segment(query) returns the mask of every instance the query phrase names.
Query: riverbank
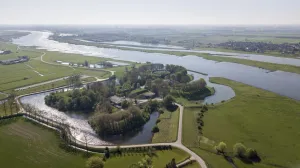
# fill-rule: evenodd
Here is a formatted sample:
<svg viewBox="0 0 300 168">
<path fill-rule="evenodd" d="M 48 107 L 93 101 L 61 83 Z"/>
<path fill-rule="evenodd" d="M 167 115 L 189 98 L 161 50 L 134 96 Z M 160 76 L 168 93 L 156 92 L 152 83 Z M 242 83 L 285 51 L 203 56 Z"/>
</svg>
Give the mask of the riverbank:
<svg viewBox="0 0 300 168">
<path fill-rule="evenodd" d="M 173 55 L 178 56 L 185 56 L 192 55 L 204 58 L 204 59 L 216 61 L 221 62 L 227 62 L 236 63 L 244 65 L 256 67 L 265 69 L 270 71 L 274 71 L 278 70 L 282 71 L 295 73 L 300 74 L 300 66 L 287 65 L 283 64 L 272 63 L 245 59 L 228 57 L 224 56 L 212 56 L 212 54 L 204 53 L 200 53 L 187 50 L 185 51 L 179 51 L 173 50 L 175 51 L 165 50 L 146 49 L 136 48 L 123 47 L 107 45 L 95 43 L 80 42 L 72 41 L 66 41 L 72 44 L 83 45 L 100 47 L 101 48 L 108 48 L 124 50 L 131 51 L 136 51 L 150 53 L 157 53 Z M 239 51 L 235 51 L 235 53 L 239 53 Z M 248 53 L 251 54 L 255 54 L 253 53 Z"/>
<path fill-rule="evenodd" d="M 224 162 L 224 158 L 214 154 L 213 147 L 222 141 L 227 144 L 227 154 L 232 157 L 232 148 L 235 143 L 242 142 L 245 146 L 250 147 L 256 150 L 261 158 L 261 163 L 247 164 L 237 158 L 233 158 L 235 164 L 239 167 L 254 167 L 258 168 L 273 167 L 272 165 L 276 165 L 280 167 L 292 167 L 298 164 L 300 159 L 298 153 L 300 146 L 299 144 L 300 136 L 297 132 L 300 125 L 299 113 L 300 109 L 300 102 L 274 93 L 253 87 L 234 81 L 222 78 L 210 78 L 211 82 L 229 86 L 235 91 L 236 95 L 231 101 L 222 103 L 218 105 L 210 106 L 208 111 L 204 115 L 203 121 L 204 123 L 202 136 L 193 134 L 191 130 L 197 133 L 196 115 L 199 110 L 195 109 L 191 110 L 187 109 L 184 116 L 184 133 L 189 131 L 189 134 L 183 134 L 184 144 L 190 147 L 195 152 L 200 155 L 213 167 L 231 167 L 230 163 Z M 199 142 L 201 142 L 198 149 Z"/>
<path fill-rule="evenodd" d="M 67 150 L 62 147 L 62 141 L 59 137 L 58 133 L 45 127 L 39 126 L 26 119 L 20 118 L 14 118 L 13 119 L 9 119 L 0 122 L 0 138 L 5 143 L 0 144 L 1 149 L 6 151 L 5 155 L 0 154 L 0 159 L 3 166 L 8 167 L 22 167 L 27 168 L 50 167 L 80 168 L 84 167 L 87 159 L 85 152 L 74 151 L 73 149 Z M 105 165 L 108 168 L 121 167 L 125 165 L 130 166 L 131 164 L 138 163 L 146 152 L 147 151 L 129 151 L 125 152 L 121 155 L 112 155 L 111 158 L 106 160 Z M 156 157 L 153 161 L 153 165 L 157 167 L 161 167 L 168 163 L 173 158 L 175 158 L 177 163 L 180 163 L 189 157 L 189 155 L 180 149 L 175 148 L 171 150 L 155 151 Z M 19 162 L 15 162 L 15 158 L 19 158 Z M 95 154 L 101 157 L 101 154 Z M 38 162 L 35 158 L 39 158 Z"/>
</svg>

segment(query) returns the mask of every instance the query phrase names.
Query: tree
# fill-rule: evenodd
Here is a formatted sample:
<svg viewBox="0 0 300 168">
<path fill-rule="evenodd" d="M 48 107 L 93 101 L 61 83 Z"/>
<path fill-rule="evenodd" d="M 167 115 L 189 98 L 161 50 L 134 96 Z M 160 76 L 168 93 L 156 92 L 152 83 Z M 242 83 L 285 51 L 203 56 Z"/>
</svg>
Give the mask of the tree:
<svg viewBox="0 0 300 168">
<path fill-rule="evenodd" d="M 234 155 L 240 157 L 245 157 L 246 153 L 246 147 L 241 143 L 236 143 L 233 148 Z"/>
<path fill-rule="evenodd" d="M 90 66 L 89 65 L 88 61 L 86 60 L 85 59 L 84 66 L 86 67 Z"/>
<path fill-rule="evenodd" d="M 246 151 L 246 157 L 251 160 L 254 159 L 258 158 L 258 156 L 257 151 L 251 148 L 248 148 Z"/>
<path fill-rule="evenodd" d="M 124 109 L 127 109 L 128 108 L 130 104 L 129 101 L 125 100 L 121 103 L 121 107 Z"/>
<path fill-rule="evenodd" d="M 91 99 L 87 96 L 81 96 L 80 99 L 80 105 L 81 109 L 86 110 L 90 109 L 92 107 L 92 103 Z"/>
<path fill-rule="evenodd" d="M 152 129 L 152 133 L 156 133 L 159 132 L 159 129 L 157 125 L 155 125 Z"/>
<path fill-rule="evenodd" d="M 170 163 L 169 162 L 166 166 L 166 168 L 177 168 L 175 158 L 173 158 Z"/>
<path fill-rule="evenodd" d="M 218 151 L 217 152 L 221 153 L 225 153 L 226 149 L 227 149 L 227 145 L 223 142 L 221 142 L 214 148 Z"/>
<path fill-rule="evenodd" d="M 2 103 L 5 114 L 6 117 L 7 113 L 6 115 L 7 110 L 6 101 L 4 100 Z"/>
<path fill-rule="evenodd" d="M 110 152 L 108 147 L 106 147 L 104 151 L 105 156 L 104 154 L 105 158 L 109 158 L 110 156 Z"/>
<path fill-rule="evenodd" d="M 11 112 L 11 116 L 13 113 L 13 107 L 15 103 L 15 99 L 16 95 L 14 91 L 12 91 L 10 95 L 8 97 L 8 104 Z"/>
<path fill-rule="evenodd" d="M 66 103 L 64 98 L 61 98 L 58 103 L 58 110 L 63 111 L 67 110 L 66 109 Z"/>
<path fill-rule="evenodd" d="M 104 164 L 101 158 L 97 156 L 92 156 L 94 157 L 89 158 L 86 163 L 86 167 L 89 168 L 103 168 L 104 166 Z"/>
<path fill-rule="evenodd" d="M 175 100 L 172 96 L 168 95 L 165 97 L 164 96 L 163 102 L 164 106 L 168 108 L 169 107 L 173 106 L 173 103 Z"/>
<path fill-rule="evenodd" d="M 88 144 L 90 141 L 91 140 L 88 134 L 86 133 L 83 134 L 86 150 L 86 153 L 88 157 L 88 152 L 89 152 L 88 148 Z"/>
</svg>

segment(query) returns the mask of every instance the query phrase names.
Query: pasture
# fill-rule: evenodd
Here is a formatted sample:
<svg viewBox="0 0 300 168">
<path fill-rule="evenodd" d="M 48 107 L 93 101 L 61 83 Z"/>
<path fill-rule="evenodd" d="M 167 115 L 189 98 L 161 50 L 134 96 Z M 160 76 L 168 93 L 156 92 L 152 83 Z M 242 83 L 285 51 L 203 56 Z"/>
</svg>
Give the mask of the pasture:
<svg viewBox="0 0 300 168">
<path fill-rule="evenodd" d="M 222 141 L 226 143 L 228 155 L 232 156 L 232 149 L 234 144 L 240 142 L 247 147 L 256 149 L 261 159 L 261 163 L 247 164 L 238 159 L 234 158 L 235 164 L 239 167 L 274 167 L 271 165 L 276 165 L 282 167 L 291 167 L 299 165 L 300 155 L 298 155 L 300 148 L 299 142 L 300 136 L 298 129 L 300 126 L 300 120 L 299 116 L 300 106 L 299 102 L 286 97 L 281 96 L 274 93 L 229 80 L 222 78 L 211 78 L 210 81 L 232 87 L 236 94 L 235 98 L 228 102 L 214 106 L 210 106 L 208 111 L 204 113 L 203 137 L 198 134 L 196 118 L 197 109 L 190 109 L 186 108 L 183 120 L 183 141 L 186 146 L 192 149 L 206 160 L 213 167 L 220 167 L 224 162 L 217 159 L 225 159 L 214 154 L 213 146 Z"/>
<path fill-rule="evenodd" d="M 179 119 L 179 108 L 176 108 L 178 109 L 172 112 L 167 110 L 164 110 L 164 113 L 159 116 L 160 121 L 157 125 L 159 129 L 159 132 L 155 133 L 152 139 L 152 143 L 174 142 L 177 140 L 178 127 Z"/>
</svg>

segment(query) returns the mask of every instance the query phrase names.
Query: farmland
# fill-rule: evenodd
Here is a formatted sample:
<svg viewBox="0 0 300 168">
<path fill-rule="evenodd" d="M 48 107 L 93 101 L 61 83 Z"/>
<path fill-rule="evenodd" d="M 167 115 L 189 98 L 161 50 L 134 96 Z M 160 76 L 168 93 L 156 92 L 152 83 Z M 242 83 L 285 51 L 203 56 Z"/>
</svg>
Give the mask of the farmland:
<svg viewBox="0 0 300 168">
<path fill-rule="evenodd" d="M 213 153 L 213 146 L 222 141 L 226 143 L 228 148 L 228 154 L 232 155 L 232 147 L 236 142 L 241 142 L 246 146 L 256 149 L 260 156 L 262 161 L 254 166 L 257 167 L 270 167 L 270 164 L 291 167 L 299 162 L 299 155 L 295 154 L 300 150 L 299 142 L 300 137 L 296 130 L 299 126 L 299 118 L 300 102 L 263 90 L 243 84 L 222 78 L 211 78 L 211 82 L 227 85 L 233 88 L 237 96 L 232 100 L 216 106 L 210 106 L 208 111 L 204 115 L 203 136 L 198 135 L 196 116 L 200 109 L 185 109 L 183 121 L 184 122 L 183 143 L 204 158 L 213 167 L 218 167 L 223 164 L 223 161 L 215 161 L 223 158 Z M 238 167 L 251 166 L 235 158 L 234 160 Z"/>
</svg>

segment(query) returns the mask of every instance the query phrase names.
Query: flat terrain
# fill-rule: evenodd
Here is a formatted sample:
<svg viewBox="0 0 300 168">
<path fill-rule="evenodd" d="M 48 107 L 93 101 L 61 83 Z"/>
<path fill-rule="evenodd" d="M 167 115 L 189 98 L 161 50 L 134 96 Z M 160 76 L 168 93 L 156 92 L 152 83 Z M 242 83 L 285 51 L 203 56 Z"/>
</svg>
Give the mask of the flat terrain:
<svg viewBox="0 0 300 168">
<path fill-rule="evenodd" d="M 63 61 L 67 61 L 71 62 L 71 60 L 76 61 L 75 63 L 82 61 L 88 60 L 90 62 L 97 62 L 105 60 L 105 59 L 94 57 L 85 57 L 81 55 L 71 54 L 66 54 L 55 52 L 45 51 L 46 55 L 43 56 L 43 60 L 50 59 L 51 65 L 41 61 L 41 55 L 43 54 L 43 50 L 30 49 L 26 48 L 26 49 L 17 50 L 17 46 L 12 44 L 0 42 L 0 50 L 11 50 L 13 53 L 5 55 L 0 55 L 0 60 L 4 60 L 16 58 L 18 56 L 26 55 L 30 57 L 30 59 L 28 62 L 16 64 L 8 65 L 0 65 L 0 91 L 5 92 L 9 92 L 14 89 L 17 88 L 47 81 L 71 75 L 75 73 L 91 76 L 99 78 L 106 78 L 110 76 L 109 72 L 98 70 L 83 68 L 74 68 L 57 64 L 52 61 L 58 60 L 58 58 L 62 58 Z M 39 88 L 35 88 L 31 91 L 38 91 L 42 88 L 49 88 L 49 86 L 42 86 Z M 61 86 L 61 82 L 57 82 L 57 86 Z M 27 93 L 29 91 L 24 91 Z"/>
<path fill-rule="evenodd" d="M 175 142 L 177 139 L 178 128 L 179 118 L 179 107 L 176 111 L 172 112 L 166 110 L 165 109 L 163 114 L 160 114 L 159 119 L 161 120 L 157 125 L 159 129 L 159 132 L 154 134 L 153 138 L 152 139 L 152 143 L 158 143 L 171 142 Z"/>
<path fill-rule="evenodd" d="M 35 168 L 41 167 L 70 168 L 81 168 L 85 166 L 86 157 L 85 158 L 78 154 L 69 153 L 59 147 L 60 141 L 58 135 L 51 130 L 46 129 L 35 125 L 23 119 L 12 119 L 16 121 L 9 120 L 10 123 L 2 123 L 6 121 L 0 121 L 1 124 L 0 129 L 0 157 L 1 167 L 12 167 Z"/>
<path fill-rule="evenodd" d="M 219 167 L 225 163 L 218 159 L 224 159 L 212 153 L 212 147 L 222 140 L 227 144 L 229 155 L 232 150 L 233 145 L 238 142 L 243 143 L 246 147 L 250 147 L 257 150 L 262 160 L 260 163 L 252 165 L 246 164 L 237 159 L 233 159 L 238 167 L 273 167 L 270 165 L 276 165 L 280 167 L 291 167 L 299 165 L 300 155 L 297 154 L 300 149 L 299 141 L 300 137 L 298 129 L 300 126 L 300 120 L 299 116 L 300 106 L 300 102 L 267 91 L 229 80 L 222 78 L 211 78 L 212 82 L 230 86 L 234 89 L 237 96 L 228 102 L 215 106 L 210 106 L 208 111 L 204 115 L 204 120 L 203 135 L 201 139 L 197 133 L 197 126 L 195 117 L 197 112 L 197 109 L 185 109 L 183 124 L 184 128 L 183 135 L 183 142 L 207 161 L 213 167 Z M 205 144 L 200 145 L 200 141 Z"/>
<path fill-rule="evenodd" d="M 172 158 L 175 158 L 175 161 L 178 163 L 188 158 L 189 156 L 188 154 L 178 149 L 175 148 L 171 150 L 161 151 L 157 151 L 152 161 L 153 161 L 153 167 L 157 168 L 161 168 L 165 167 L 166 164 L 172 160 Z M 143 159 L 144 155 L 141 153 L 135 153 L 131 154 L 126 154 L 126 156 L 123 156 L 113 157 L 109 159 L 105 162 L 105 168 L 113 168 L 122 167 L 126 168 L 135 163 L 137 163 Z"/>
<path fill-rule="evenodd" d="M 35 168 L 44 167 L 67 168 L 82 168 L 85 166 L 86 158 L 83 153 L 78 153 L 68 152 L 60 147 L 61 141 L 57 133 L 53 131 L 33 123 L 22 118 L 17 118 L 13 119 L 0 121 L 0 161 L 3 167 L 14 167 Z M 176 148 L 171 149 L 173 150 L 156 151 L 153 160 L 153 166 L 159 168 L 164 167 L 174 157 L 177 163 L 182 162 L 190 156 L 185 152 Z M 128 167 L 134 163 L 138 163 L 144 157 L 144 153 L 125 153 L 121 156 L 113 156 L 105 162 L 105 168 Z"/>
</svg>

